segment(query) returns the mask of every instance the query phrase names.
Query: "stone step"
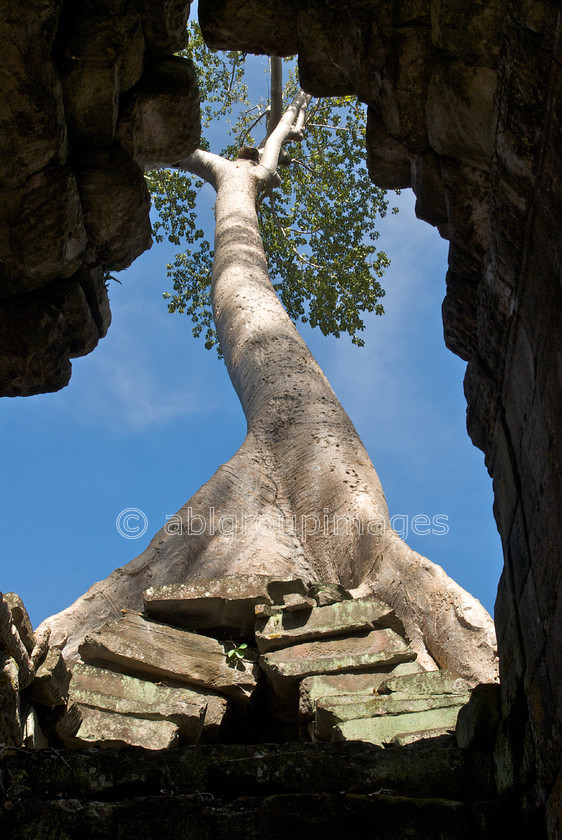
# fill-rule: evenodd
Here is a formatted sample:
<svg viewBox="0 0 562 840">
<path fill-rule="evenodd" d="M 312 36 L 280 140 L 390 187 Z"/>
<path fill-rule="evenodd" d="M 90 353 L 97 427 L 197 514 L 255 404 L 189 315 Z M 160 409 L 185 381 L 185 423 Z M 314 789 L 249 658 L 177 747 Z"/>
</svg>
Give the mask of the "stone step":
<svg viewBox="0 0 562 840">
<path fill-rule="evenodd" d="M 414 660 L 417 656 L 402 637 L 392 630 L 384 629 L 342 638 L 332 638 L 296 645 L 260 656 L 260 664 L 269 682 L 277 695 L 288 700 L 294 699 L 298 690 L 298 684 L 304 678 L 319 674 L 359 672 L 376 668 L 391 667 L 400 663 Z"/>
<path fill-rule="evenodd" d="M 212 638 L 178 629 L 170 626 L 150 621 L 135 613 L 126 613 L 121 620 L 106 625 L 99 630 L 88 635 L 79 649 L 81 657 L 87 664 L 107 666 L 141 678 L 156 677 L 183 682 L 212 690 L 231 698 L 237 703 L 244 705 L 249 701 L 257 685 L 259 670 L 257 663 L 247 658 L 253 654 L 245 649 L 245 658 L 230 664 L 227 658 L 229 647 Z"/>
<path fill-rule="evenodd" d="M 383 790 L 372 795 L 316 794 L 303 793 L 241 798 L 233 801 L 217 800 L 205 793 L 189 795 L 169 792 L 170 785 L 162 791 L 133 799 L 88 802 L 60 799 L 35 803 L 22 799 L 16 810 L 0 815 L 0 826 L 12 840 L 27 840 L 31 837 L 84 837 L 93 840 L 133 837 L 137 840 L 176 840 L 181 837 L 187 840 L 260 840 L 265 837 L 281 840 L 318 840 L 322 838 L 376 836 L 376 840 L 429 840 L 474 840 L 474 833 L 469 825 L 470 811 L 463 803 L 441 799 L 418 799 L 388 795 Z"/>
<path fill-rule="evenodd" d="M 286 794 L 304 792 L 316 794 L 328 793 L 371 794 L 385 788 L 394 795 L 424 798 L 433 797 L 471 801 L 491 799 L 494 794 L 490 767 L 479 757 L 477 762 L 465 750 L 440 744 L 419 743 L 404 747 L 390 746 L 384 749 L 366 743 L 341 742 L 337 743 L 291 743 L 285 744 L 180 746 L 159 755 L 151 751 L 124 749 L 117 754 L 107 751 L 63 751 L 64 761 L 53 751 L 34 753 L 31 762 L 29 755 L 18 753 L 5 757 L 6 765 L 17 779 L 27 770 L 25 795 L 35 799 L 47 799 L 112 800 L 126 792 L 127 796 L 138 797 L 149 791 L 171 790 L 184 793 L 207 792 L 218 798 L 233 798 L 241 796 L 262 796 L 273 792 Z"/>
<path fill-rule="evenodd" d="M 391 608 L 375 596 L 354 600 L 344 600 L 330 605 L 313 608 L 307 611 L 291 612 L 281 612 L 266 619 L 256 620 L 255 635 L 258 649 L 262 654 L 293 645 L 328 637 L 335 637 L 378 628 L 390 628 L 404 637 L 405 633 L 403 626 Z"/>
</svg>

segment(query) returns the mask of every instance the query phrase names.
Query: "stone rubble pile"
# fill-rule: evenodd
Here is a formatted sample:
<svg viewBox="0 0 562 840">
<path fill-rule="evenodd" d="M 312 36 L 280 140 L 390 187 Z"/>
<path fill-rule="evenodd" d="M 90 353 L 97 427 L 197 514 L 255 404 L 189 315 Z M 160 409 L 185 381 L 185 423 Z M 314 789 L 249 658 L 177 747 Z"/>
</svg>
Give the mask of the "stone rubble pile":
<svg viewBox="0 0 562 840">
<path fill-rule="evenodd" d="M 320 583 L 308 586 L 300 579 L 279 580 L 263 575 L 235 575 L 218 579 L 152 588 L 144 593 L 144 614 L 123 610 L 123 617 L 87 635 L 79 650 L 83 662 L 67 666 L 58 647 L 48 648 L 48 638 L 36 639 L 20 598 L 11 594 L 0 597 L 1 704 L 0 743 L 37 749 L 50 744 L 69 748 L 137 746 L 159 751 L 180 744 L 278 740 L 363 741 L 377 745 L 404 744 L 454 731 L 459 711 L 471 697 L 468 683 L 450 671 L 423 671 L 393 610 L 373 596 L 355 599 L 341 586 Z"/>
</svg>

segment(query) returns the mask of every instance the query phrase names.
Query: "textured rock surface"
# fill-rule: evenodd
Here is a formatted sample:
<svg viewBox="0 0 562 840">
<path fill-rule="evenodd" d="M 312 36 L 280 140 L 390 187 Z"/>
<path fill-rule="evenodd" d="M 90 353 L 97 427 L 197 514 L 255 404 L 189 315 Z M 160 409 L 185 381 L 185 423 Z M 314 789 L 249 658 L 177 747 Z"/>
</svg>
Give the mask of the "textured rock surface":
<svg viewBox="0 0 562 840">
<path fill-rule="evenodd" d="M 64 705 L 66 701 L 71 675 L 66 666 L 60 648 L 50 648 L 44 661 L 38 668 L 33 681 L 26 692 L 26 698 L 32 702 L 37 703 L 49 708 Z"/>
<path fill-rule="evenodd" d="M 4 599 L 0 591 L 0 653 L 4 653 L 11 657 L 17 666 L 18 678 L 17 682 L 20 689 L 24 688 L 32 682 L 34 675 L 35 669 L 19 633 L 8 604 Z"/>
<path fill-rule="evenodd" d="M 323 639 L 319 641 L 299 644 L 260 656 L 260 664 L 276 693 L 281 697 L 290 697 L 296 690 L 299 681 L 309 676 L 339 672 L 352 672 L 363 671 L 375 668 L 389 668 L 400 663 L 414 660 L 416 655 L 403 638 L 392 630 L 377 630 L 346 638 Z"/>
<path fill-rule="evenodd" d="M 13 658 L 0 650 L 0 743 L 9 746 L 17 746 L 21 743 L 22 727 L 20 708 L 18 666 Z"/>
<path fill-rule="evenodd" d="M 84 716 L 83 707 L 87 707 L 148 720 L 166 720 L 176 724 L 179 737 L 186 743 L 197 743 L 202 731 L 207 705 L 205 695 L 186 688 L 173 688 L 87 665 L 76 664 L 73 669 L 69 691 L 70 699 L 79 705 Z M 103 731 L 97 735 L 99 739 L 103 738 Z M 77 737 L 81 737 L 80 730 Z"/>
<path fill-rule="evenodd" d="M 381 746 L 390 743 L 404 735 L 412 733 L 416 735 L 434 730 L 443 731 L 454 731 L 458 714 L 461 707 L 448 697 L 449 705 L 444 705 L 433 709 L 421 708 L 417 710 L 413 709 L 409 712 L 405 709 L 401 712 L 378 717 L 369 717 L 347 719 L 338 724 L 335 720 L 347 711 L 343 705 L 336 708 L 335 704 L 325 710 L 330 716 L 332 739 L 336 741 L 343 740 L 359 740 Z"/>
<path fill-rule="evenodd" d="M 145 610 L 150 616 L 190 629 L 221 628 L 243 628 L 253 632 L 257 607 L 264 606 L 284 607 L 284 597 L 292 595 L 305 596 L 307 591 L 303 581 L 290 579 L 284 581 L 264 575 L 252 574 L 227 576 L 210 580 L 199 580 L 186 584 L 175 584 L 150 588 L 143 593 Z"/>
<path fill-rule="evenodd" d="M 488 764 L 474 765 L 470 755 L 450 745 L 441 742 L 383 749 L 359 743 L 262 745 L 257 750 L 255 746 L 185 747 L 161 754 L 134 749 L 120 751 L 96 750 L 73 752 L 46 751 L 31 758 L 20 753 L 8 758 L 5 766 L 10 776 L 3 793 L 11 805 L 0 809 L 0 831 L 13 838 L 37 838 L 49 828 L 52 836 L 168 838 L 181 837 L 276 838 L 306 838 L 344 836 L 349 832 L 371 836 L 376 824 L 376 836 L 382 840 L 399 837 L 485 840 L 494 840 L 502 834 L 489 832 L 474 819 L 482 807 L 477 803 L 491 799 L 499 813 Z M 506 812 L 501 825 L 509 837 L 518 838 Z"/>
<path fill-rule="evenodd" d="M 80 654 L 87 664 L 116 666 L 133 675 L 168 678 L 215 690 L 241 703 L 247 702 L 255 689 L 257 677 L 257 665 L 248 660 L 240 661 L 237 667 L 229 667 L 226 655 L 228 647 L 211 638 L 181 630 L 166 625 L 146 621 L 137 614 L 127 614 L 118 622 L 109 624 L 88 636 L 80 647 Z"/>
<path fill-rule="evenodd" d="M 66 4 L 54 0 L 41 3 L 8 3 L 3 12 L 0 33 L 4 45 L 0 99 L 0 177 L 3 199 L 0 209 L 0 394 L 12 396 L 59 390 L 70 378 L 70 359 L 89 353 L 106 333 L 111 319 L 103 270 L 125 268 L 151 244 L 148 199 L 142 175 L 143 167 L 157 163 L 173 163 L 196 148 L 199 136 L 198 94 L 191 62 L 170 55 L 185 46 L 185 27 L 190 1 L 169 0 Z"/>
<path fill-rule="evenodd" d="M 469 695 L 436 695 L 397 700 L 393 697 L 363 697 L 359 698 L 355 695 L 344 695 L 320 699 L 316 705 L 315 728 L 316 736 L 327 741 L 332 737 L 333 729 L 340 724 L 369 719 L 369 735 L 365 740 L 381 745 L 390 742 L 398 734 L 436 729 L 454 728 L 459 710 L 469 699 Z M 442 710 L 443 720 L 438 716 Z M 340 729 L 339 735 L 344 731 Z"/>
<path fill-rule="evenodd" d="M 545 0 L 469 2 L 435 0 L 395 3 L 382 0 L 360 3 L 313 0 L 309 3 L 252 0 L 241 6 L 236 0 L 202 1 L 199 14 L 207 39 L 216 46 L 284 54 L 298 53 L 303 87 L 317 95 L 355 94 L 369 105 L 367 152 L 372 179 L 385 188 L 412 186 L 417 196 L 416 212 L 450 240 L 447 292 L 443 307 L 445 341 L 454 352 L 469 362 L 465 382 L 470 436 L 486 455 L 486 463 L 494 482 L 496 519 L 502 537 L 506 566 L 500 582 L 496 610 L 502 686 L 502 772 L 511 795 L 518 797 L 529 819 L 529 833 L 543 832 L 545 819 L 553 838 L 560 830 L 561 683 L 562 591 L 558 548 L 562 543 L 561 362 L 562 294 L 560 283 L 561 178 L 559 152 L 562 141 L 560 54 L 562 31 L 559 4 Z"/>
<path fill-rule="evenodd" d="M 80 706 L 81 721 L 78 730 L 72 736 L 65 739 L 65 745 L 75 747 L 88 747 L 117 748 L 129 746 L 137 746 L 149 750 L 165 750 L 178 743 L 179 726 L 168 720 L 154 720 L 121 714 L 92 707 Z"/>
<path fill-rule="evenodd" d="M 407 673 L 416 673 L 423 670 L 420 665 L 416 661 L 393 666 L 390 672 L 382 670 L 378 672 L 356 674 L 352 673 L 328 675 L 324 674 L 305 678 L 301 683 L 299 689 L 299 713 L 306 718 L 312 717 L 318 699 L 331 696 L 356 694 L 357 695 L 371 695 L 377 692 L 380 686 L 389 678 L 389 674 L 400 675 Z"/>
<path fill-rule="evenodd" d="M 260 653 L 264 653 L 295 644 L 331 636 L 349 635 L 355 632 L 371 630 L 377 627 L 391 628 L 404 636 L 404 629 L 393 610 L 377 598 L 372 597 L 363 599 L 341 601 L 335 604 L 294 612 L 290 611 L 276 614 L 265 620 L 258 620 L 256 627 L 256 640 Z"/>
<path fill-rule="evenodd" d="M 12 618 L 21 639 L 28 653 L 31 654 L 34 648 L 36 642 L 30 618 L 20 596 L 15 593 L 4 593 L 3 598 L 8 605 L 12 614 Z"/>
</svg>

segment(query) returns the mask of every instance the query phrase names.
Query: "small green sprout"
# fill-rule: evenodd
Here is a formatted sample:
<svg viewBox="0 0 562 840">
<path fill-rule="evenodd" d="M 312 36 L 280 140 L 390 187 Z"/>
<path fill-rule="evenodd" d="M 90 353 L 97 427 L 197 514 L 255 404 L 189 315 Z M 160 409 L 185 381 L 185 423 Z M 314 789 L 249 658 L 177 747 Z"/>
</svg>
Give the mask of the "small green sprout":
<svg viewBox="0 0 562 840">
<path fill-rule="evenodd" d="M 226 654 L 227 662 L 237 667 L 241 667 L 245 656 L 244 652 L 248 647 L 246 643 L 242 643 L 238 645 L 231 641 L 232 648 L 228 650 Z"/>
</svg>

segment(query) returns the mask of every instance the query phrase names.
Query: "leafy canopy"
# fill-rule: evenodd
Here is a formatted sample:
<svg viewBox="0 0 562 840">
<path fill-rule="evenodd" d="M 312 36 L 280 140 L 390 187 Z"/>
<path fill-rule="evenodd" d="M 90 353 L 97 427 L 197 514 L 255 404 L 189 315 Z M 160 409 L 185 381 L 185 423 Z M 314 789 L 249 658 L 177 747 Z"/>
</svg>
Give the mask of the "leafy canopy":
<svg viewBox="0 0 562 840">
<path fill-rule="evenodd" d="M 376 250 L 376 218 L 385 216 L 388 206 L 385 192 L 372 184 L 364 164 L 365 108 L 349 96 L 314 101 L 308 109 L 304 139 L 284 147 L 279 163 L 280 185 L 262 194 L 258 202 L 259 220 L 272 283 L 291 319 L 319 327 L 324 335 L 350 334 L 353 344 L 364 346 L 362 312 L 384 313 L 381 300 L 385 293 L 378 281 L 390 263 L 386 253 Z M 154 226 L 156 242 L 166 238 L 183 249 L 167 267 L 174 291 L 164 293 L 170 312 L 186 313 L 192 320 L 195 337 L 204 331 L 206 348 L 218 345 L 211 312 L 210 284 L 213 252 L 203 230 L 197 225 L 197 201 L 204 183 L 188 173 L 163 169 L 150 171 L 146 177 L 158 218 Z M 207 49 L 196 22 L 190 23 L 190 46 L 183 54 L 192 59 L 199 73 L 203 134 L 201 147 L 208 150 L 220 127 L 226 128 L 221 155 L 234 160 L 242 146 L 257 147 L 267 131 L 268 97 L 250 95 L 250 87 L 266 90 L 270 80 L 256 69 L 257 60 L 235 51 L 219 52 Z M 283 90 L 283 108 L 287 107 L 298 89 L 294 60 L 283 61 L 288 78 Z"/>
</svg>

